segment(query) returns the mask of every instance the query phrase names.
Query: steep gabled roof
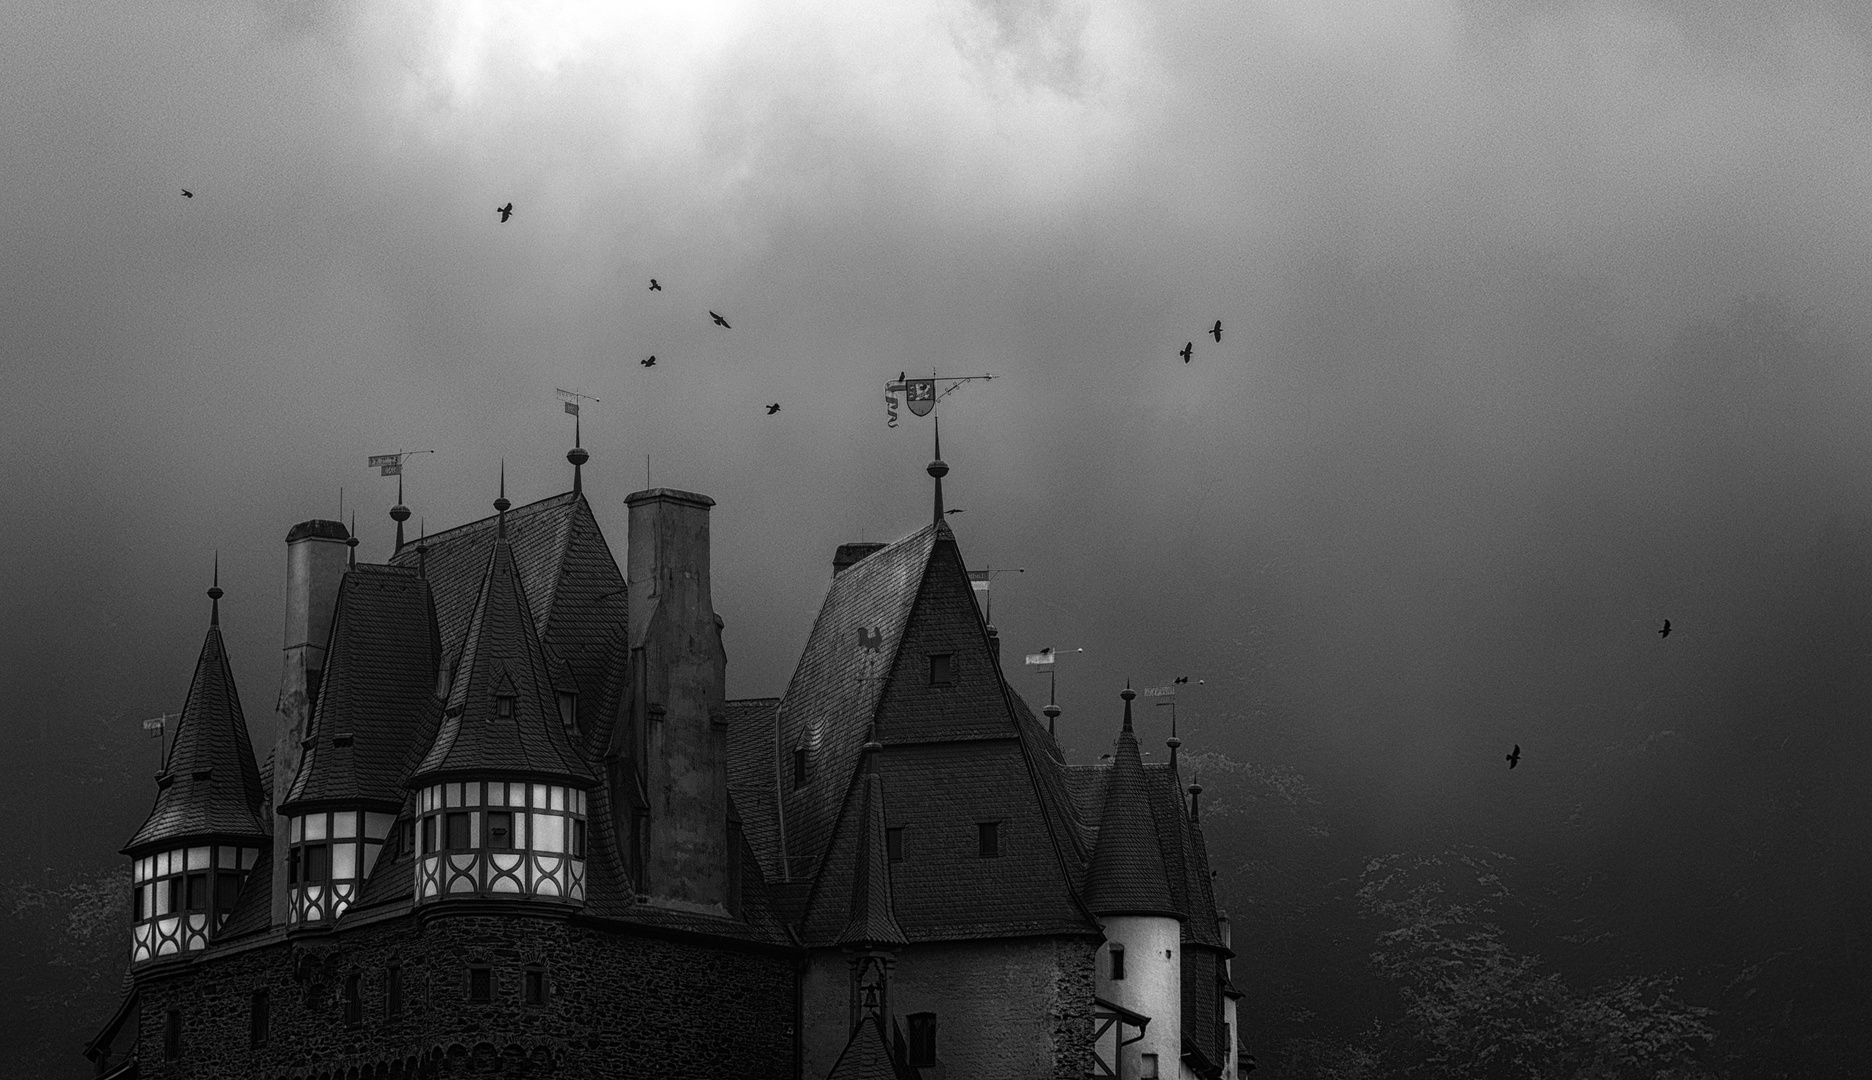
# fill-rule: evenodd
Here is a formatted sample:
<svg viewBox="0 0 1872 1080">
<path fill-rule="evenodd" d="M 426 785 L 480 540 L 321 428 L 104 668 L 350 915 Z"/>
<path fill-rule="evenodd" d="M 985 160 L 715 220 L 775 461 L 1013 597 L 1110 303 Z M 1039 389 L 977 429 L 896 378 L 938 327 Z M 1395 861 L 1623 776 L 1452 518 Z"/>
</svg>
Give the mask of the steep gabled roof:
<svg viewBox="0 0 1872 1080">
<path fill-rule="evenodd" d="M 904 827 L 905 858 L 889 867 L 895 920 L 909 942 L 1093 932 L 1097 923 L 1078 899 L 1072 822 L 1052 745 L 1005 683 L 951 531 L 939 523 L 866 558 L 836 577 L 793 686 L 818 696 L 788 696 L 780 705 L 783 756 L 800 746 L 810 752 L 809 783 L 782 796 L 784 831 L 795 869 L 806 863 L 816 868 L 801 931 L 810 944 L 836 944 L 849 917 L 852 881 L 861 852 L 858 841 L 862 791 L 854 772 L 864 724 L 876 723 L 882 783 L 890 793 L 891 827 Z M 1001 855 L 983 858 L 978 851 L 978 827 L 995 822 Z M 933 683 L 930 656 L 946 656 L 953 679 Z M 850 601 L 875 591 L 889 598 L 866 609 Z M 859 641 L 859 630 L 880 646 L 877 655 Z"/>
<path fill-rule="evenodd" d="M 899 1063 L 877 1013 L 865 1017 L 852 1032 L 845 1047 L 825 1080 L 920 1080 L 920 1070 Z"/>
<path fill-rule="evenodd" d="M 336 604 L 321 690 L 311 728 L 311 741 L 284 806 L 324 800 L 375 803 L 391 810 L 402 806 L 412 744 L 434 731 L 424 731 L 424 717 L 436 693 L 440 648 L 428 583 L 409 568 L 361 564 L 343 576 Z"/>
<path fill-rule="evenodd" d="M 1162 843 L 1154 817 L 1139 746 L 1132 727 L 1131 706 L 1134 691 L 1124 690 L 1124 717 L 1105 787 L 1098 834 L 1085 886 L 1086 904 L 1100 915 L 1133 914 L 1183 916 L 1183 910 L 1176 904 Z M 1172 837 L 1180 863 L 1181 842 Z"/>
<path fill-rule="evenodd" d="M 783 758 L 790 760 L 794 748 L 808 749 L 814 783 L 782 793 L 786 846 L 797 875 L 806 872 L 823 850 L 835 822 L 866 730 L 876 716 L 886 674 L 890 673 L 935 542 L 937 526 L 930 525 L 882 549 L 834 577 L 781 704 Z M 876 651 L 857 645 L 858 628 L 878 633 Z"/>
<path fill-rule="evenodd" d="M 208 629 L 172 743 L 153 810 L 123 849 L 126 854 L 166 842 L 213 837 L 263 840 L 268 834 L 260 818 L 263 794 L 247 728 L 216 616 Z"/>
<path fill-rule="evenodd" d="M 513 773 L 558 777 L 589 785 L 593 776 L 559 717 L 553 680 L 510 543 L 498 537 L 491 551 L 464 637 L 440 730 L 413 778 L 460 773 Z M 512 699 L 512 716 L 497 715 L 498 698 Z"/>
<path fill-rule="evenodd" d="M 867 742 L 860 779 L 861 791 L 857 799 L 858 811 L 848 917 L 846 924 L 838 939 L 840 945 L 872 946 L 906 944 L 906 939 L 894 916 L 886 834 L 886 819 L 882 786 L 876 765 L 877 744 Z"/>
</svg>

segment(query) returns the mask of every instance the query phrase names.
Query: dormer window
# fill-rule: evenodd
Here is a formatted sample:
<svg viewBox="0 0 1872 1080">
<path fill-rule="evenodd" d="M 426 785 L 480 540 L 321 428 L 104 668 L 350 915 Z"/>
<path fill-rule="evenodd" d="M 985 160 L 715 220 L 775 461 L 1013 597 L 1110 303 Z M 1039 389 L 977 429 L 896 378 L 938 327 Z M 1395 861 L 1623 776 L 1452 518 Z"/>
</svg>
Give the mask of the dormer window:
<svg viewBox="0 0 1872 1080">
<path fill-rule="evenodd" d="M 515 702 L 515 696 L 510 694 L 498 694 L 495 699 L 495 714 L 498 719 L 510 719 L 514 716 Z"/>
<path fill-rule="evenodd" d="M 557 700 L 560 717 L 563 725 L 568 729 L 576 728 L 577 721 L 577 695 L 574 691 L 560 690 L 557 694 Z"/>
<path fill-rule="evenodd" d="M 952 684 L 955 680 L 954 654 L 933 654 L 929 656 L 930 685 L 945 685 Z"/>
</svg>

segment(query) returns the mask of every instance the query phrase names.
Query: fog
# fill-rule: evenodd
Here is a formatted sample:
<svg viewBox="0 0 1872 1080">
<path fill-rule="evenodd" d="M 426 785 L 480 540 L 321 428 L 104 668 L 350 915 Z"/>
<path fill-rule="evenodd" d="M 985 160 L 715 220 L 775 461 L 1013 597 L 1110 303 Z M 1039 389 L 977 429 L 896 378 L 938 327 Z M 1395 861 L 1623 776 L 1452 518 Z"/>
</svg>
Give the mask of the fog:
<svg viewBox="0 0 1872 1080">
<path fill-rule="evenodd" d="M 1074 761 L 1095 760 L 1117 728 L 1119 687 L 1192 676 L 1177 718 L 1189 748 L 1303 776 L 1316 819 L 1344 858 L 1470 842 L 1567 881 L 1577 948 L 1548 951 L 1579 970 L 1701 971 L 1792 953 L 1865 957 L 1872 624 L 1872 342 L 1865 254 L 1872 236 L 1872 19 L 1848 3 L 1054 2 L 909 4 L 110 4 L 0 6 L 0 433 L 9 504 L 0 527 L 0 730 L 23 777 L 1 785 L 0 881 L 47 887 L 108 868 L 150 803 L 156 751 L 136 722 L 182 707 L 218 551 L 224 632 L 262 756 L 278 674 L 284 531 L 303 518 L 356 512 L 363 560 L 389 556 L 394 483 L 363 467 L 366 455 L 414 448 L 403 498 L 431 529 L 487 515 L 502 461 L 516 503 L 565 490 L 571 430 L 553 389 L 585 392 L 586 491 L 621 555 L 624 496 L 650 482 L 712 495 L 716 603 L 727 622 L 730 696 L 779 694 L 812 622 L 839 542 L 901 537 L 928 515 L 929 419 L 887 424 L 881 389 L 901 371 L 998 377 L 958 387 L 940 403 L 951 523 L 971 565 L 1025 569 L 995 579 L 993 613 L 1009 655 L 1059 647 L 1060 735 Z M 1290 946 L 1253 921 L 1278 868 L 1223 867 L 1242 937 L 1271 951 Z M 57 1042 L 61 1069 L 109 1012 L 115 968 Z M 1304 1026 L 1274 982 L 1244 1003 L 1245 1030 Z M 1147 746 L 1169 734 L 1163 709 L 1145 719 Z M 1249 833 L 1212 842 L 1250 860 Z M 1047 683 L 1009 665 L 1030 701 Z"/>
</svg>

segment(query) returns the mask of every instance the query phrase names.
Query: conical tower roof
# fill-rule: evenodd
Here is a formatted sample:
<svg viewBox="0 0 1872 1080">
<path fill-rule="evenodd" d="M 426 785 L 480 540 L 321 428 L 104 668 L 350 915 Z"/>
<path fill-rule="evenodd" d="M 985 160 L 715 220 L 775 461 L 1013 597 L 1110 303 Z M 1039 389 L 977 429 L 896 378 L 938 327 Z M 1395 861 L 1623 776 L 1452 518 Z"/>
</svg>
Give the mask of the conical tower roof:
<svg viewBox="0 0 1872 1080">
<path fill-rule="evenodd" d="M 859 808 L 858 850 L 855 857 L 849 919 L 838 940 L 841 945 L 903 945 L 907 941 L 895 917 L 892 903 L 882 785 L 877 759 L 881 747 L 874 741 L 868 741 L 863 749 L 861 804 Z"/>
<path fill-rule="evenodd" d="M 589 786 L 593 775 L 574 746 L 558 712 L 552 675 L 510 546 L 503 532 L 493 545 L 464 636 L 441 728 L 411 781 L 443 774 L 499 773 L 564 779 Z M 511 698 L 511 715 L 500 716 L 499 698 Z"/>
<path fill-rule="evenodd" d="M 1105 794 L 1098 835 L 1085 888 L 1087 906 L 1097 915 L 1166 915 L 1182 918 L 1171 896 L 1163 853 L 1153 816 L 1140 749 L 1132 727 L 1131 702 L 1136 693 L 1128 687 L 1123 691 L 1124 717 Z"/>
<path fill-rule="evenodd" d="M 164 768 L 155 805 L 144 823 L 123 849 L 125 854 L 183 840 L 258 840 L 268 836 L 260 817 L 263 793 L 247 727 L 219 627 L 217 609 L 206 636 Z M 211 589 L 217 608 L 220 589 Z"/>
</svg>

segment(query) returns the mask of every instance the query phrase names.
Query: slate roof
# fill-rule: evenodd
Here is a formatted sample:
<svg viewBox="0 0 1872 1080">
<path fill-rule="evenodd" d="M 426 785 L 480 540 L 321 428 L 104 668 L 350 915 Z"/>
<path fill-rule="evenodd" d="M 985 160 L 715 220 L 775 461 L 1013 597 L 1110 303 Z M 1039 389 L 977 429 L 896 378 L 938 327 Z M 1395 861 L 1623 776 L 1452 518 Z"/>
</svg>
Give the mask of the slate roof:
<svg viewBox="0 0 1872 1080">
<path fill-rule="evenodd" d="M 874 1013 L 865 1017 L 853 1031 L 845 1047 L 825 1080 L 920 1080 L 920 1070 L 901 1064 L 893 1053 L 879 1016 Z"/>
<path fill-rule="evenodd" d="M 1175 888 L 1182 884 L 1181 843 L 1174 839 L 1165 845 L 1155 822 L 1139 746 L 1132 726 L 1131 701 L 1135 692 L 1124 691 L 1124 715 L 1103 797 L 1097 840 L 1085 885 L 1086 902 L 1098 914 L 1156 914 L 1182 916 L 1184 910 L 1176 903 Z M 1169 870 L 1174 850 L 1177 875 L 1173 882 Z"/>
<path fill-rule="evenodd" d="M 403 805 L 412 747 L 434 734 L 433 724 L 425 722 L 435 696 L 441 651 L 428 582 L 405 567 L 361 564 L 344 575 L 336 603 L 323 681 L 311 727 L 311 742 L 283 807 L 327 801 L 375 804 L 393 811 Z"/>
<path fill-rule="evenodd" d="M 894 916 L 886 834 L 886 818 L 882 786 L 877 769 L 877 744 L 868 742 L 864 752 L 859 781 L 858 812 L 848 920 L 838 939 L 840 945 L 902 945 L 907 941 Z"/>
<path fill-rule="evenodd" d="M 888 868 L 894 919 L 908 942 L 1096 932 L 1096 922 L 1078 898 L 1073 813 L 1059 770 L 1058 748 L 1007 687 L 950 529 L 940 523 L 885 548 L 835 577 L 791 689 L 779 707 L 783 757 L 802 745 L 811 755 L 809 783 L 782 796 L 786 838 L 796 869 L 804 860 L 816 866 L 801 931 L 808 944 L 838 944 L 851 917 L 862 848 L 863 787 L 855 773 L 856 758 L 873 717 L 883 749 L 876 756 L 892 827 L 904 828 L 905 858 Z M 1000 856 L 979 856 L 977 827 L 989 821 L 997 824 Z M 955 676 L 951 682 L 931 683 L 930 655 L 948 655 Z M 878 654 L 858 644 L 858 628 L 878 630 Z M 770 761 L 755 739 L 742 748 Z M 737 771 L 756 776 L 758 767 L 741 761 Z"/>
<path fill-rule="evenodd" d="M 260 816 L 263 794 L 248 731 L 216 616 L 209 626 L 173 739 L 153 809 L 122 851 L 127 854 L 182 840 L 215 837 L 262 840 L 268 835 Z"/>
<path fill-rule="evenodd" d="M 744 835 L 768 881 L 781 881 L 779 833 L 776 807 L 779 760 L 775 743 L 775 714 L 780 698 L 728 700 L 725 705 L 728 747 L 728 783 L 732 799 L 740 813 Z"/>
<path fill-rule="evenodd" d="M 498 537 L 493 546 L 466 629 L 443 718 L 434 742 L 411 779 L 458 773 L 504 773 L 563 778 L 589 788 L 594 777 L 560 720 L 553 681 L 511 545 Z M 512 716 L 497 717 L 497 697 L 512 697 Z"/>
</svg>

